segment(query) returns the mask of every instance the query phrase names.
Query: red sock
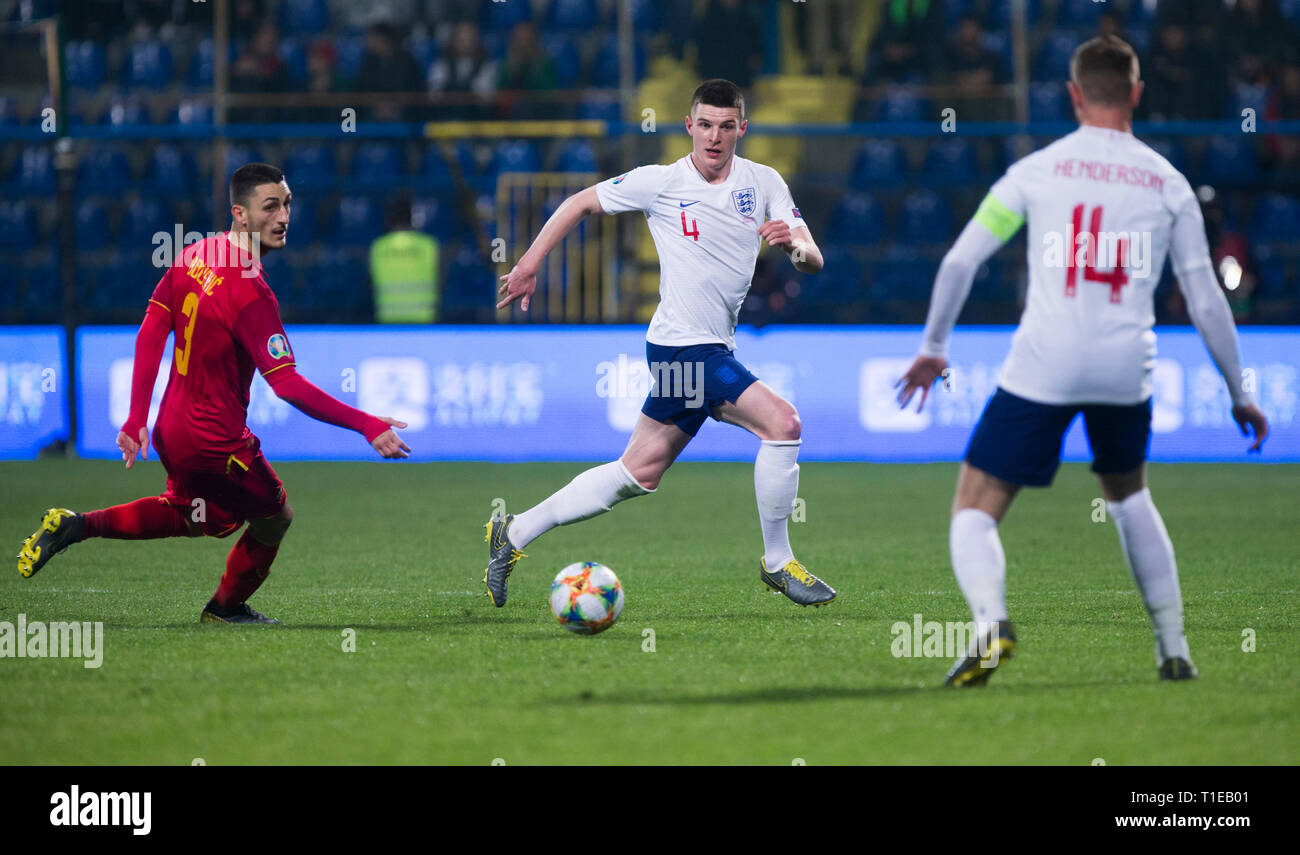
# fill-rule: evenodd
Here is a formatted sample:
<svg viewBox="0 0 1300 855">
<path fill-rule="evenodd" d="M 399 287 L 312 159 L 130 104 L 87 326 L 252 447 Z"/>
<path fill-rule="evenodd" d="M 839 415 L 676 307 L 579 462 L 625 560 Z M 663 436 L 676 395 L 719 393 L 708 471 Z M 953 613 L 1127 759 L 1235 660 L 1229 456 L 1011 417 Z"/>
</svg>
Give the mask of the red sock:
<svg viewBox="0 0 1300 855">
<path fill-rule="evenodd" d="M 84 513 L 84 538 L 96 537 L 118 539 L 152 539 L 188 535 L 188 529 L 182 513 L 168 504 L 160 497 L 146 497 L 127 504 Z"/>
<path fill-rule="evenodd" d="M 253 537 L 249 531 L 245 531 L 232 549 L 228 557 L 226 571 L 222 577 L 214 598 L 219 606 L 225 608 L 238 605 L 247 601 L 269 575 L 271 565 L 278 553 L 278 545 L 272 546 L 264 544 Z"/>
</svg>

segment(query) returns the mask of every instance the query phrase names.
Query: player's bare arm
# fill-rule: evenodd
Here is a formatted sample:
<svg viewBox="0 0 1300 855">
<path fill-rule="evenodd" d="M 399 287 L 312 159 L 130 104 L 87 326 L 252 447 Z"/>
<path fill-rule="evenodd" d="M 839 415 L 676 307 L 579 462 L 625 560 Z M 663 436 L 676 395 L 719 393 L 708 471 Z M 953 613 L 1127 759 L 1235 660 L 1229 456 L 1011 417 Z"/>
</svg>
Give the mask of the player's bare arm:
<svg viewBox="0 0 1300 855">
<path fill-rule="evenodd" d="M 823 257 L 810 232 L 806 227 L 798 227 L 792 230 L 784 220 L 769 220 L 759 227 L 758 233 L 769 245 L 781 248 L 789 257 L 794 267 L 801 272 L 811 274 L 819 273 L 824 265 Z"/>
<path fill-rule="evenodd" d="M 602 212 L 595 187 L 591 186 L 566 198 L 548 220 L 530 246 L 509 273 L 500 277 L 499 295 L 501 299 L 496 309 L 504 308 L 519 299 L 522 311 L 527 311 L 536 286 L 536 274 L 548 253 L 586 216 Z"/>
</svg>

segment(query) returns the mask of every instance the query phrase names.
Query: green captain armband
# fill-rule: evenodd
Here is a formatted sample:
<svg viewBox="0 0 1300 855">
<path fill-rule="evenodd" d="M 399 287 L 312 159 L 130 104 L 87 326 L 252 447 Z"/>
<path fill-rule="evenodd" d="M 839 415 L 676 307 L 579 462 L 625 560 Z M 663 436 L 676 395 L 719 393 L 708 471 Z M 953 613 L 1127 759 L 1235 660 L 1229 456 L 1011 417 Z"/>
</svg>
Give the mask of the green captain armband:
<svg viewBox="0 0 1300 855">
<path fill-rule="evenodd" d="M 977 222 L 983 225 L 996 237 L 1004 242 L 1010 239 L 1019 229 L 1024 221 L 1024 217 L 1014 212 L 998 200 L 993 194 L 989 193 L 985 196 L 973 218 Z"/>
</svg>

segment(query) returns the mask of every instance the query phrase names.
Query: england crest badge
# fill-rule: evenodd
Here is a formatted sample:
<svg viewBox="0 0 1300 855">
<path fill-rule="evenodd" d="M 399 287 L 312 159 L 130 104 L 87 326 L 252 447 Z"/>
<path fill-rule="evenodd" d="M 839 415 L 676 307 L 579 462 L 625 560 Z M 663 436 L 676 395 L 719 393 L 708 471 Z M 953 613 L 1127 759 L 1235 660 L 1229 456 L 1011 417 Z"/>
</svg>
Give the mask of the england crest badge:
<svg viewBox="0 0 1300 855">
<path fill-rule="evenodd" d="M 739 214 L 744 217 L 749 217 L 753 215 L 756 209 L 756 193 L 754 188 L 746 188 L 732 191 L 733 203 Z"/>
</svg>

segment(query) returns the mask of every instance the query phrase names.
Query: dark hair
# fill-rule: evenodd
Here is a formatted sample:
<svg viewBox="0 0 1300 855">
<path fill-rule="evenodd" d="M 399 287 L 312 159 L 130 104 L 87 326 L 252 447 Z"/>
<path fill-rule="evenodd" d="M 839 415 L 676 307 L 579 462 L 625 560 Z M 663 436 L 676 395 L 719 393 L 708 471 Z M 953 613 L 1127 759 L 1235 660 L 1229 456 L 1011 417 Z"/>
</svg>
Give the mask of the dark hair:
<svg viewBox="0 0 1300 855">
<path fill-rule="evenodd" d="M 690 110 L 693 114 L 696 105 L 701 104 L 723 108 L 734 108 L 738 109 L 741 121 L 745 119 L 745 110 L 744 99 L 740 89 L 737 85 L 728 80 L 719 78 L 707 80 L 700 84 L 693 94 Z"/>
<path fill-rule="evenodd" d="M 248 163 L 236 169 L 230 179 L 229 188 L 230 201 L 232 205 L 246 206 L 253 191 L 256 187 L 265 184 L 277 184 L 284 181 L 284 175 L 281 170 L 274 166 L 263 163 Z"/>
<path fill-rule="evenodd" d="M 1082 91 L 1085 99 L 1093 103 L 1114 106 L 1124 106 L 1129 103 L 1131 88 L 1139 80 L 1139 63 L 1137 55 L 1128 43 L 1113 35 L 1095 37 L 1085 42 L 1075 50 L 1070 63 L 1070 77 Z"/>
</svg>

